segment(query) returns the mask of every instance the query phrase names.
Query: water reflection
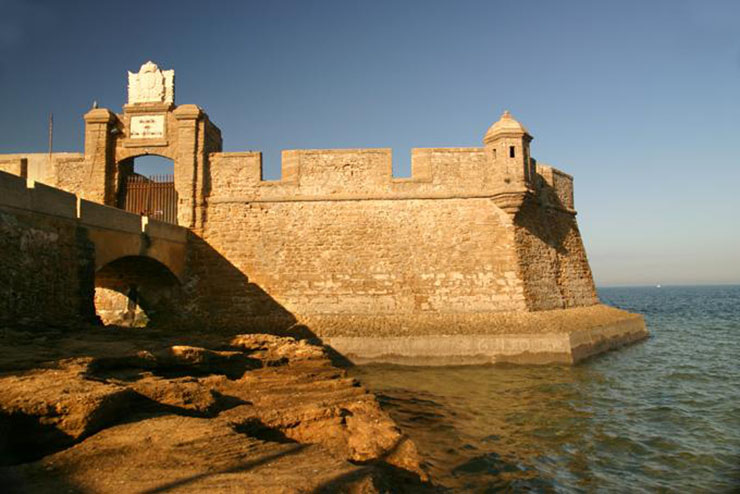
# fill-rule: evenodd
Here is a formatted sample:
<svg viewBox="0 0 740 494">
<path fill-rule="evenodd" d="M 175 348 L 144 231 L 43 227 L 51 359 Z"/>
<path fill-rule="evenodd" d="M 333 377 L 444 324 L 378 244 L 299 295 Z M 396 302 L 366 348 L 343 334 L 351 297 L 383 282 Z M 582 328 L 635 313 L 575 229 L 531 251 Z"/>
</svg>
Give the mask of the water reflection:
<svg viewBox="0 0 740 494">
<path fill-rule="evenodd" d="M 574 367 L 528 367 L 504 366 L 444 368 L 409 368 L 379 365 L 362 367 L 352 370 L 367 387 L 380 395 L 381 403 L 415 442 L 426 459 L 433 478 L 455 492 L 543 491 L 580 492 L 657 492 L 729 492 L 740 485 L 740 368 L 737 357 L 740 346 L 740 286 L 728 287 L 680 287 L 612 289 L 599 293 L 611 304 L 645 314 L 652 337 L 649 341 L 604 355 Z"/>
<path fill-rule="evenodd" d="M 602 434 L 592 419 L 594 406 L 588 392 L 588 380 L 604 380 L 603 376 L 590 372 L 588 376 L 579 368 L 558 367 L 538 368 L 513 367 L 409 368 L 390 366 L 368 366 L 354 370 L 369 388 L 379 391 L 381 403 L 415 441 L 428 461 L 428 466 L 434 478 L 456 491 L 485 492 L 489 490 L 524 489 L 548 490 L 558 484 L 557 478 L 563 476 L 572 477 L 568 484 L 577 483 L 586 489 L 593 476 L 589 472 L 589 453 L 593 446 L 593 437 Z"/>
</svg>

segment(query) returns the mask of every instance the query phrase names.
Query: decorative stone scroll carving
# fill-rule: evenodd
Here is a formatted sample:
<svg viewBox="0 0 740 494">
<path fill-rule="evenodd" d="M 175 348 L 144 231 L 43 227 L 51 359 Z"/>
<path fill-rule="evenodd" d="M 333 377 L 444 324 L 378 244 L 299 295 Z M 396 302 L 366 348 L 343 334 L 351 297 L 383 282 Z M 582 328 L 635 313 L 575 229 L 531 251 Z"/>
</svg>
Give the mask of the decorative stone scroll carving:
<svg viewBox="0 0 740 494">
<path fill-rule="evenodd" d="M 128 72 L 128 104 L 149 103 L 174 103 L 174 70 L 161 70 L 153 61 L 149 61 L 142 65 L 138 73 Z"/>
</svg>

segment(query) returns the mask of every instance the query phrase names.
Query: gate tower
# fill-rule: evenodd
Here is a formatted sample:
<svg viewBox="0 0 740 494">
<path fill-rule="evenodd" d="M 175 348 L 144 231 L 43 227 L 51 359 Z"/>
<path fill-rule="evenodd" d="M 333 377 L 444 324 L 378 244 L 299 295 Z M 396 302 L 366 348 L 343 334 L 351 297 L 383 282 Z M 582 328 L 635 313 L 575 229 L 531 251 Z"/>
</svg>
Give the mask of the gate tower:
<svg viewBox="0 0 740 494">
<path fill-rule="evenodd" d="M 202 228 L 207 182 L 208 154 L 222 150 L 221 132 L 198 106 L 190 104 L 176 106 L 174 100 L 174 70 L 163 70 L 150 61 L 142 65 L 138 73 L 128 72 L 128 100 L 120 115 L 104 108 L 93 108 L 85 116 L 85 161 L 89 169 L 88 179 L 80 192 L 85 198 L 112 206 L 120 206 L 124 184 L 133 171 L 133 158 L 145 155 L 156 155 L 171 159 L 174 163 L 174 186 L 177 196 L 177 223 L 182 226 L 198 229 Z"/>
</svg>

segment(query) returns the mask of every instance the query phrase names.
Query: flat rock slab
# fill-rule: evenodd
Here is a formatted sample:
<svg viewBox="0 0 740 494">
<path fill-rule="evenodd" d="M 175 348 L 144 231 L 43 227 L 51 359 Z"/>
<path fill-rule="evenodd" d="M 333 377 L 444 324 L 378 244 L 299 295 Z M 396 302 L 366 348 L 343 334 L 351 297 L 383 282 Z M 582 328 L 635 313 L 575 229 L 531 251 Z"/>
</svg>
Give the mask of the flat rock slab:
<svg viewBox="0 0 740 494">
<path fill-rule="evenodd" d="M 395 335 L 386 330 L 383 336 L 374 335 L 366 329 L 381 322 L 368 320 L 359 333 L 332 327 L 323 341 L 356 364 L 379 362 L 406 365 L 461 365 L 506 363 L 529 364 L 574 364 L 594 355 L 645 339 L 649 336 L 642 316 L 603 305 L 589 307 L 526 313 L 478 314 L 470 316 L 460 315 L 450 318 L 448 326 L 426 322 L 424 329 L 416 330 L 401 326 Z"/>
<path fill-rule="evenodd" d="M 36 494 L 81 493 L 116 494 L 123 493 L 231 493 L 235 492 L 274 493 L 311 492 L 358 469 L 358 467 L 331 455 L 320 446 L 288 442 L 263 441 L 236 431 L 224 421 L 178 416 L 163 416 L 108 428 L 69 449 L 47 457 L 38 462 L 20 466 L 5 472 L 5 485 L 18 487 L 20 492 L 31 492 Z"/>
<path fill-rule="evenodd" d="M 115 422 L 128 412 L 129 406 L 136 393 L 127 387 L 116 384 L 87 379 L 82 375 L 88 361 L 76 359 L 63 363 L 57 369 L 39 369 L 14 375 L 0 376 L 0 465 L 31 460 L 53 451 L 67 447 Z"/>
<path fill-rule="evenodd" d="M 25 336 L 5 333 L 6 349 L 24 348 L 27 360 L 15 360 L 20 369 L 0 374 L 0 491 L 35 494 L 84 493 L 180 493 L 437 492 L 428 481 L 416 448 L 378 404 L 377 400 L 343 370 L 332 365 L 326 347 L 290 338 L 259 334 L 219 336 L 179 333 L 177 346 L 170 344 L 173 336 L 151 332 L 110 330 L 106 332 L 56 334 L 30 345 Z M 37 364 L 38 355 L 49 356 L 52 348 L 58 359 Z M 76 342 L 82 336 L 90 345 L 82 349 Z"/>
</svg>

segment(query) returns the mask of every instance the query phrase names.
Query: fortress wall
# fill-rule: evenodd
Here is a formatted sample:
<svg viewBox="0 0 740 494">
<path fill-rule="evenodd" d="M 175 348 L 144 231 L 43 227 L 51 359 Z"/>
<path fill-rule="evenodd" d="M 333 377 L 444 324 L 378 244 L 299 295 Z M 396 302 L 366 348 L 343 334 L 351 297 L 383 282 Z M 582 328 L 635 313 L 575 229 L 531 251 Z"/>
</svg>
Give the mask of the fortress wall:
<svg viewBox="0 0 740 494">
<path fill-rule="evenodd" d="M 210 191 L 209 200 L 225 200 L 250 197 L 257 195 L 256 189 L 262 184 L 270 184 L 282 187 L 284 183 L 276 182 L 261 182 L 262 173 L 261 168 L 262 157 L 260 152 L 220 152 L 209 155 L 209 164 L 210 172 L 209 187 Z"/>
<path fill-rule="evenodd" d="M 191 264 L 197 274 L 197 293 L 208 293 L 208 307 L 230 307 L 227 311 L 214 310 L 212 317 L 220 320 L 220 324 L 237 324 L 249 315 L 270 315 L 285 310 L 295 315 L 328 314 L 343 315 L 362 314 L 369 315 L 488 312 L 525 309 L 521 282 L 518 278 L 514 245 L 514 230 L 503 214 L 489 199 L 456 199 L 288 201 L 210 204 L 207 214 L 208 222 L 202 238 L 219 256 L 221 263 L 204 253 L 195 255 Z M 249 283 L 253 294 L 261 290 L 271 299 L 264 303 L 249 302 L 244 290 Z"/>
<path fill-rule="evenodd" d="M 517 216 L 515 223 L 488 198 L 495 190 L 488 177 L 484 153 L 481 148 L 413 149 L 411 178 L 394 178 L 391 174 L 391 153 L 388 149 L 283 151 L 283 180 L 261 181 L 261 154 L 257 152 L 211 154 L 210 189 L 203 240 L 225 261 L 224 273 L 200 271 L 201 291 L 212 290 L 216 298 L 235 301 L 235 291 L 217 286 L 219 279 L 232 277 L 246 287 L 238 303 L 214 302 L 233 314 L 235 304 L 245 308 L 241 317 L 265 314 L 262 307 L 277 307 L 295 315 L 484 313 L 517 310 L 537 310 L 592 305 L 598 301 L 574 215 L 572 177 L 551 167 L 538 165 L 542 190 Z M 256 303 L 251 296 L 268 303 Z"/>
<path fill-rule="evenodd" d="M 83 155 L 79 153 L 60 152 L 52 154 L 51 161 L 48 153 L 28 153 L 0 154 L 0 171 L 3 171 L 49 185 L 62 188 L 74 194 L 84 181 L 82 175 L 78 178 L 75 170 L 71 170 L 72 163 L 82 163 Z M 81 164 L 76 167 L 82 168 Z"/>
<path fill-rule="evenodd" d="M 490 186 L 489 172 L 483 148 L 418 148 L 412 150 L 411 160 L 412 170 L 412 180 L 420 183 L 420 190 L 451 194 L 479 194 L 485 192 Z M 396 179 L 396 183 L 403 183 L 403 179 Z"/>
<path fill-rule="evenodd" d="M 412 150 L 411 162 L 412 176 L 399 178 L 392 176 L 392 150 L 385 149 L 286 150 L 282 154 L 282 179 L 274 181 L 262 181 L 261 158 L 260 152 L 224 153 L 211 153 L 210 158 L 210 203 L 225 202 L 246 202 L 260 200 L 309 200 L 367 198 L 405 198 L 471 196 L 484 195 L 490 187 L 483 148 L 431 148 Z"/>
<path fill-rule="evenodd" d="M 80 196 L 84 195 L 86 186 L 89 187 L 91 175 L 91 164 L 85 162 L 84 158 L 81 154 L 76 156 L 69 156 L 61 158 L 55 161 L 56 176 L 55 181 L 52 185 Z"/>
<path fill-rule="evenodd" d="M 541 182 L 546 190 L 546 194 L 551 194 L 547 198 L 549 204 L 573 211 L 574 209 L 574 200 L 573 177 L 551 166 L 537 164 L 537 173 L 541 178 Z"/>
<path fill-rule="evenodd" d="M 297 179 L 300 194 L 310 196 L 348 195 L 349 196 L 387 193 L 391 182 L 392 172 L 392 151 L 388 149 L 348 149 L 346 150 L 307 150 L 298 152 L 294 158 L 298 158 Z"/>
<path fill-rule="evenodd" d="M 559 217 L 556 221 L 562 222 L 567 229 L 562 244 L 562 249 L 558 251 L 559 259 L 559 283 L 566 308 L 572 307 L 587 306 L 599 303 L 592 274 L 580 232 L 574 217 L 560 212 L 552 211 L 550 215 Z"/>
<path fill-rule="evenodd" d="M 573 177 L 547 165 L 536 164 L 540 187 L 535 201 L 529 201 L 516 216 L 516 242 L 520 265 L 520 274 L 524 282 L 527 303 L 530 310 L 542 310 L 586 306 L 598 303 L 595 287 L 576 219 L 573 200 Z"/>
<path fill-rule="evenodd" d="M 94 248 L 77 225 L 76 214 L 76 204 L 74 196 L 38 183 L 29 188 L 25 179 L 0 172 L 0 279 L 0 324 L 40 324 L 63 325 L 80 321 L 81 314 L 93 319 L 92 290 L 86 291 L 81 287 L 92 287 L 94 274 Z"/>
<path fill-rule="evenodd" d="M 515 241 L 519 267 L 519 275 L 524 282 L 524 290 L 527 308 L 531 310 L 543 310 L 563 308 L 563 301 L 558 281 L 558 266 L 559 258 L 555 247 L 558 241 L 552 234 L 549 226 L 542 223 L 546 218 L 543 209 L 529 203 L 517 214 L 515 233 Z"/>
<path fill-rule="evenodd" d="M 553 167 L 545 165 L 538 165 L 537 169 L 546 185 L 540 193 L 545 206 L 546 216 L 544 220 L 540 225 L 549 227 L 556 242 L 555 251 L 557 255 L 558 283 L 565 307 L 588 306 L 598 302 L 592 274 L 575 215 L 573 177 Z"/>
<path fill-rule="evenodd" d="M 516 218 L 516 230 L 515 234 L 520 266 L 520 275 L 524 281 L 524 287 L 528 308 L 532 310 L 543 310 L 593 305 L 598 303 L 595 287 L 580 234 L 574 215 L 555 208 L 539 206 L 533 202 L 525 205 Z"/>
</svg>

